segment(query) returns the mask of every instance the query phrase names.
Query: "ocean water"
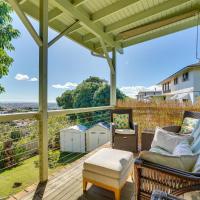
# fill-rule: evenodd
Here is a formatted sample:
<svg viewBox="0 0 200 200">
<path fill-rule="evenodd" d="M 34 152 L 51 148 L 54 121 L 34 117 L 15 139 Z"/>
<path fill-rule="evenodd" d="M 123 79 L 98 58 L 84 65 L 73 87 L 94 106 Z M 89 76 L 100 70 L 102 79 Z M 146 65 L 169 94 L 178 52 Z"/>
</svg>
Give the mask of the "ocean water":
<svg viewBox="0 0 200 200">
<path fill-rule="evenodd" d="M 0 102 L 0 107 L 4 109 L 22 109 L 27 110 L 25 109 L 30 110 L 30 109 L 34 110 L 38 110 L 38 103 L 32 102 L 33 103 L 29 102 L 5 102 L 7 103 Z M 48 103 L 48 109 L 50 110 L 54 110 L 59 109 L 59 108 L 56 103 Z"/>
</svg>

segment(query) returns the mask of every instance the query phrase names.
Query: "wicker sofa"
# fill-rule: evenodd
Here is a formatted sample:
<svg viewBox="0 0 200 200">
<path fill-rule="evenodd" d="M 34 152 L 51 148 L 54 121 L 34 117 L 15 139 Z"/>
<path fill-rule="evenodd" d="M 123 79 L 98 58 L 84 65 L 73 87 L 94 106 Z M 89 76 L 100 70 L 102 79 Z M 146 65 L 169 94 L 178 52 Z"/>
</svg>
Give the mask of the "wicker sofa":
<svg viewBox="0 0 200 200">
<path fill-rule="evenodd" d="M 170 194 L 177 195 L 177 196 L 188 192 L 200 190 L 200 173 L 196 173 L 188 172 L 161 165 L 144 160 L 140 158 L 135 159 L 134 169 L 135 181 L 136 193 L 137 199 L 150 199 L 152 194 L 153 190 L 157 189 L 161 190 Z M 196 112 L 190 112 L 186 111 L 184 114 L 184 117 L 200 118 L 200 113 Z M 165 130 L 167 130 L 175 132 L 179 132 L 180 128 L 179 126 L 172 126 L 168 127 L 165 127 Z M 200 147 L 200 140 L 198 140 L 199 142 L 199 149 Z"/>
</svg>

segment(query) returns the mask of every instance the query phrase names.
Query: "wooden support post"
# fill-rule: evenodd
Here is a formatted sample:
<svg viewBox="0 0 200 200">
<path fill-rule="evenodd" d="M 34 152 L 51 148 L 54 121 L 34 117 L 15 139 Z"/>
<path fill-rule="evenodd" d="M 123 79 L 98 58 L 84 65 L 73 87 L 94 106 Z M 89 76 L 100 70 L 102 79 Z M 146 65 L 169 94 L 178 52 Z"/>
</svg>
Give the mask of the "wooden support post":
<svg viewBox="0 0 200 200">
<path fill-rule="evenodd" d="M 114 71 L 111 70 L 110 73 L 110 105 L 112 106 L 116 106 L 116 52 L 115 48 L 113 48 L 112 55 L 112 65 L 114 69 Z"/>
<path fill-rule="evenodd" d="M 40 114 L 39 123 L 39 142 L 40 166 L 39 170 L 40 178 L 40 182 L 44 182 L 47 181 L 48 177 L 48 116 L 47 89 L 48 82 L 47 80 L 48 72 L 47 74 L 48 64 L 48 0 L 40 0 L 40 29 L 39 33 L 43 44 L 39 49 L 39 116 Z"/>
</svg>

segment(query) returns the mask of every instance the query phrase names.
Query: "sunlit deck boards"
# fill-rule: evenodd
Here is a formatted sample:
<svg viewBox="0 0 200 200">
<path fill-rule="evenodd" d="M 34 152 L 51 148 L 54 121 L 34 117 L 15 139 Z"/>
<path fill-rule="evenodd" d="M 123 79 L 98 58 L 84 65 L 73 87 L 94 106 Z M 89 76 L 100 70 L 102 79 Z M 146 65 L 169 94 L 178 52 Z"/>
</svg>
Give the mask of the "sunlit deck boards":
<svg viewBox="0 0 200 200">
<path fill-rule="evenodd" d="M 87 193 L 83 195 L 82 188 L 82 169 L 84 160 L 96 152 L 95 151 L 90 153 L 68 166 L 51 176 L 46 184 L 40 185 L 36 185 L 32 186 L 26 190 L 12 197 L 11 199 L 29 200 L 33 199 L 60 200 L 110 200 L 114 199 L 114 195 L 112 192 L 93 186 L 89 185 Z M 122 195 L 121 200 L 129 200 L 133 199 L 133 188 L 134 190 L 133 183 L 130 177 L 127 182 L 122 191 Z"/>
</svg>

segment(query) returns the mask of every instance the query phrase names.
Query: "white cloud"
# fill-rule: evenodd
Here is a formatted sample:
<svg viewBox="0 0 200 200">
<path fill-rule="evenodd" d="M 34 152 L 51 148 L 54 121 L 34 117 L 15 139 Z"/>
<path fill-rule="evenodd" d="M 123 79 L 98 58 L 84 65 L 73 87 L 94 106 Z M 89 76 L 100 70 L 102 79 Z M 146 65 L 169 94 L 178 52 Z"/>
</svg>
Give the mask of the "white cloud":
<svg viewBox="0 0 200 200">
<path fill-rule="evenodd" d="M 76 88 L 78 84 L 77 83 L 67 82 L 66 83 L 62 85 L 60 84 L 53 84 L 52 87 L 58 89 L 72 89 Z"/>
<path fill-rule="evenodd" d="M 39 80 L 38 79 L 38 78 L 34 77 L 29 80 L 30 81 L 34 82 Z"/>
<path fill-rule="evenodd" d="M 120 90 L 128 96 L 134 98 L 136 98 L 136 95 L 139 93 L 137 92 L 144 91 L 149 91 L 153 90 L 153 92 L 156 88 L 157 91 L 161 91 L 161 86 L 155 85 L 149 87 L 139 86 L 131 86 L 121 87 Z"/>
<path fill-rule="evenodd" d="M 29 80 L 29 76 L 25 74 L 16 74 L 15 79 L 20 81 Z"/>
</svg>

